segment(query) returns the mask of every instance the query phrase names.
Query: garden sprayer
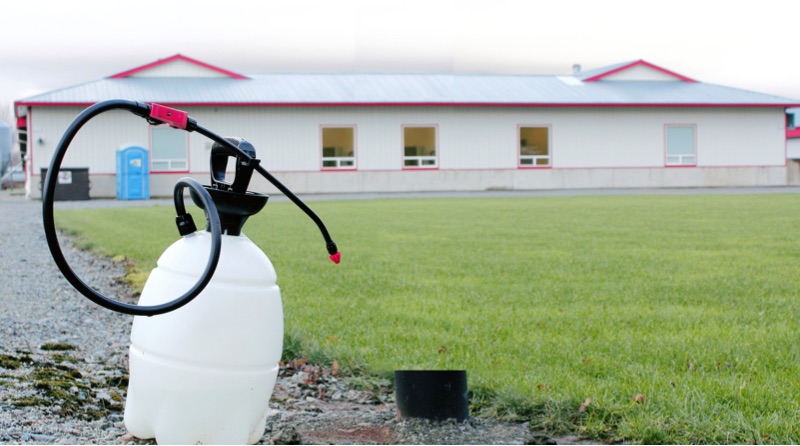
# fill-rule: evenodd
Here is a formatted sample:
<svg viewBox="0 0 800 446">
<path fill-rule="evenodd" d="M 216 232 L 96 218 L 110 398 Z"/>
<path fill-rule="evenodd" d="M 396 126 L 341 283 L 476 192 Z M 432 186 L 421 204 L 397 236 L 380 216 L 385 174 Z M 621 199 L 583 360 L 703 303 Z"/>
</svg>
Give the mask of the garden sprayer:
<svg viewBox="0 0 800 446">
<path fill-rule="evenodd" d="M 58 144 L 47 173 L 43 193 L 43 220 L 47 242 L 56 264 L 70 284 L 90 300 L 108 309 L 134 316 L 129 354 L 130 375 L 124 418 L 126 427 L 132 435 L 169 444 L 256 443 L 264 433 L 269 400 L 276 382 L 283 341 L 283 318 L 281 297 L 274 268 L 269 258 L 240 231 L 246 220 L 266 206 L 268 195 L 247 191 L 253 172 L 258 172 L 305 212 L 317 225 L 324 238 L 331 260 L 339 264 L 340 254 L 323 223 L 316 214 L 260 164 L 252 144 L 240 138 L 224 138 L 201 126 L 185 112 L 160 105 L 124 100 L 108 100 L 89 107 L 72 122 Z M 211 184 L 205 187 L 191 177 L 180 178 L 174 188 L 176 222 L 181 237 L 162 254 L 143 289 L 138 305 L 124 303 L 103 295 L 82 281 L 70 267 L 60 248 L 54 223 L 53 204 L 59 169 L 70 143 L 84 124 L 98 115 L 111 110 L 127 110 L 155 125 L 167 124 L 172 127 L 202 134 L 213 141 L 210 158 Z M 207 223 L 204 231 L 198 231 L 184 204 L 184 190 L 188 188 L 191 198 L 205 213 Z M 232 182 L 226 181 L 226 168 L 231 157 L 236 161 L 235 176 Z"/>
</svg>

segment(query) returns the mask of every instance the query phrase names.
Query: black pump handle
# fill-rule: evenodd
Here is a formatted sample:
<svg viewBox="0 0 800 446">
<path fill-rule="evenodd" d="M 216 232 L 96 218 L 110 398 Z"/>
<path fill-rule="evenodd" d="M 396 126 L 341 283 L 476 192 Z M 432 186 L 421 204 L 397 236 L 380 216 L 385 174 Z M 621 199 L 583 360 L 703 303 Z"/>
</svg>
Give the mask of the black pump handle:
<svg viewBox="0 0 800 446">
<path fill-rule="evenodd" d="M 227 146 L 215 142 L 212 147 L 210 159 L 211 177 L 212 182 L 211 187 L 227 191 L 230 190 L 237 193 L 246 193 L 250 182 L 255 165 L 261 162 L 256 158 L 256 152 L 253 145 L 244 139 L 228 137 L 226 140 L 233 144 L 244 153 L 248 155 L 248 159 L 242 158 L 238 153 L 233 151 Z M 226 173 L 228 161 L 232 157 L 235 159 L 236 165 L 235 177 L 232 183 L 226 182 Z"/>
</svg>

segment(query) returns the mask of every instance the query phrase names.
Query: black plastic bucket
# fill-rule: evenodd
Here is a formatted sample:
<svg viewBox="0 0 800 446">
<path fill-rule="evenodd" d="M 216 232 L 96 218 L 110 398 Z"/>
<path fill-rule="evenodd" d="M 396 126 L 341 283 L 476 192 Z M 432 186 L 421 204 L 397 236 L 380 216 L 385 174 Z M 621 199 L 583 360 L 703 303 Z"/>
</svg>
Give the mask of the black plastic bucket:
<svg viewBox="0 0 800 446">
<path fill-rule="evenodd" d="M 399 418 L 420 418 L 440 421 L 448 419 L 465 420 L 469 418 L 469 408 L 466 370 L 399 370 L 394 372 L 395 380 L 395 396 Z"/>
</svg>

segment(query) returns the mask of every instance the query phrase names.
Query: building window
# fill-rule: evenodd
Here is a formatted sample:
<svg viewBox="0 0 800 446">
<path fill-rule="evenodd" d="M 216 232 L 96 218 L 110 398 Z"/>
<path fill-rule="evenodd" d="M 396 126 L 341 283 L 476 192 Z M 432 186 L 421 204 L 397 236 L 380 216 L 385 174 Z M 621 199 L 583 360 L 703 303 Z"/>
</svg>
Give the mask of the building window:
<svg viewBox="0 0 800 446">
<path fill-rule="evenodd" d="M 519 126 L 519 167 L 549 167 L 551 164 L 550 131 L 549 127 L 545 126 Z"/>
<path fill-rule="evenodd" d="M 696 127 L 693 125 L 666 125 L 666 166 L 692 166 L 696 165 Z"/>
<path fill-rule="evenodd" d="M 355 139 L 354 135 L 355 131 L 354 127 L 322 127 L 322 169 L 355 169 Z"/>
<path fill-rule="evenodd" d="M 404 168 L 437 168 L 436 131 L 436 126 L 403 126 L 403 164 Z"/>
<path fill-rule="evenodd" d="M 188 171 L 188 133 L 182 130 L 172 128 L 164 126 L 151 128 L 151 170 L 164 172 L 171 171 Z"/>
</svg>

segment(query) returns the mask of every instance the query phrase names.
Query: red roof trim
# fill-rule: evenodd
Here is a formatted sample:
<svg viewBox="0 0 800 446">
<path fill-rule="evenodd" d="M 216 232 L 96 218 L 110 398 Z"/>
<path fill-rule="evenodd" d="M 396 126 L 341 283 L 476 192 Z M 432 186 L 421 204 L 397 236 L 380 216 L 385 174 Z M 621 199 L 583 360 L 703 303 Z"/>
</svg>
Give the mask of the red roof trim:
<svg viewBox="0 0 800 446">
<path fill-rule="evenodd" d="M 115 79 L 124 78 L 143 71 L 162 65 L 178 60 L 184 61 L 201 67 L 206 68 L 236 79 L 249 79 L 246 76 L 230 71 L 181 55 L 182 54 L 176 54 L 176 55 L 163 59 L 113 75 L 108 78 Z"/>
<path fill-rule="evenodd" d="M 655 108 L 671 108 L 682 107 L 695 108 L 699 107 L 714 108 L 775 108 L 800 107 L 800 103 L 772 104 L 744 104 L 736 103 L 730 104 L 708 103 L 520 103 L 440 102 L 411 102 L 407 103 L 391 102 L 366 102 L 362 103 L 346 102 L 278 102 L 274 103 L 266 102 L 244 102 L 240 103 L 230 102 L 173 102 L 157 101 L 158 104 L 174 107 L 528 107 L 554 107 L 577 108 L 597 107 L 636 108 L 650 107 Z M 22 101 L 14 104 L 18 106 L 55 107 L 78 106 L 89 107 L 95 102 L 46 102 Z"/>
<path fill-rule="evenodd" d="M 652 64 L 643 60 L 639 60 L 618 68 L 584 79 L 583 82 L 591 82 L 599 80 L 603 78 L 640 65 L 659 71 L 673 77 L 675 77 L 685 82 L 698 82 L 695 80 Z"/>
</svg>

